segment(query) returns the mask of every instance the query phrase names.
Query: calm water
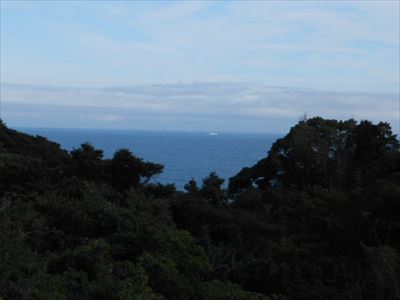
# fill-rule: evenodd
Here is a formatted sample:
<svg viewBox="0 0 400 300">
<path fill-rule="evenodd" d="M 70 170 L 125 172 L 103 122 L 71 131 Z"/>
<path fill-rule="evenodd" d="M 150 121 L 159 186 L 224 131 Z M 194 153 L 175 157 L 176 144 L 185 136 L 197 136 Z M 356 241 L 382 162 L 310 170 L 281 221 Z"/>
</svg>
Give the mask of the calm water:
<svg viewBox="0 0 400 300">
<path fill-rule="evenodd" d="M 227 179 L 233 176 L 245 166 L 250 166 L 265 156 L 274 141 L 281 136 L 270 134 L 253 134 L 221 133 L 217 135 L 209 135 L 209 133 L 168 132 L 113 130 L 81 129 L 55 129 L 33 128 L 18 128 L 18 130 L 35 135 L 40 135 L 58 143 L 65 149 L 70 150 L 85 142 L 89 142 L 97 148 L 102 149 L 106 158 L 110 158 L 118 148 L 128 148 L 137 156 L 149 161 L 160 163 L 165 166 L 164 171 L 156 180 L 162 183 L 175 183 L 178 189 L 182 189 L 185 184 L 192 178 L 199 182 L 211 172 L 215 171 L 220 177 Z"/>
</svg>

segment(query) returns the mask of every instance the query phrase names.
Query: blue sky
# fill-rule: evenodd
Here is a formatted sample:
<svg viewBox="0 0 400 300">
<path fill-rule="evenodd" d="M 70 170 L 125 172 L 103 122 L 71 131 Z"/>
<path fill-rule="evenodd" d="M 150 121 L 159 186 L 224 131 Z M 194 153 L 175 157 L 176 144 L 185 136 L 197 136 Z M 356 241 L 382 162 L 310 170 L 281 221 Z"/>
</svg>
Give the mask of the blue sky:
<svg viewBox="0 0 400 300">
<path fill-rule="evenodd" d="M 398 130 L 399 106 L 399 1 L 327 1 L 204 2 L 64 1 L 3 1 L 1 6 L 1 116 L 10 126 L 82 127 L 147 129 L 284 132 L 304 114 L 343 119 L 353 117 L 360 119 L 382 120 L 391 122 L 394 129 Z"/>
</svg>

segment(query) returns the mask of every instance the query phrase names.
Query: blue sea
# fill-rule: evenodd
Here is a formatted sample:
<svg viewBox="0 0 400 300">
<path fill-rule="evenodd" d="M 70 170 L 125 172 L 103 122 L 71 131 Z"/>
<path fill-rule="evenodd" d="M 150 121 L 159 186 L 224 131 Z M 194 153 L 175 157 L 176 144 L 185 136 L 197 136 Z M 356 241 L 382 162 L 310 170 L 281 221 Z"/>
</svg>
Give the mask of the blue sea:
<svg viewBox="0 0 400 300">
<path fill-rule="evenodd" d="M 88 142 L 97 148 L 103 150 L 105 158 L 111 158 L 116 149 L 126 148 L 132 151 L 135 155 L 148 161 L 164 164 L 164 172 L 155 179 L 162 183 L 174 183 L 181 191 L 186 183 L 193 178 L 200 184 L 202 179 L 214 171 L 227 182 L 229 178 L 238 173 L 243 167 L 250 166 L 266 156 L 268 151 L 275 140 L 282 136 L 278 134 L 225 133 L 219 133 L 213 136 L 209 133 L 193 132 L 145 131 L 122 130 L 86 129 L 67 129 L 27 128 L 16 128 L 23 132 L 34 135 L 40 135 L 58 143 L 66 150 L 77 148 L 84 142 Z"/>
</svg>

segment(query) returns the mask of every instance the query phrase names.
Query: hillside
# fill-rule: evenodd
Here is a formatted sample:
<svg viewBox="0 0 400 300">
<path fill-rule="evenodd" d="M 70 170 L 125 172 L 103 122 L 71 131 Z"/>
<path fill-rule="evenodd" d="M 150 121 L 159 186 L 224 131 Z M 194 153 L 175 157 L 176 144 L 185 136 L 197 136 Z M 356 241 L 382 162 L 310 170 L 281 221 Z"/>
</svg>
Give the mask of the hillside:
<svg viewBox="0 0 400 300">
<path fill-rule="evenodd" d="M 230 179 L 228 189 L 222 189 L 224 180 L 212 173 L 199 185 L 194 180 L 187 183 L 185 192 L 176 191 L 174 185 L 153 184 L 150 178 L 162 172 L 164 166 L 142 160 L 126 149 L 119 149 L 111 159 L 104 159 L 102 151 L 86 143 L 69 152 L 61 149 L 59 145 L 39 136 L 30 136 L 8 128 L 4 123 L 0 123 L 0 299 L 239 299 L 400 299 L 400 145 L 387 123 L 326 120 L 321 118 L 302 119 L 285 137 L 276 141 L 266 157 L 253 166 L 244 167 L 238 174 Z"/>
</svg>

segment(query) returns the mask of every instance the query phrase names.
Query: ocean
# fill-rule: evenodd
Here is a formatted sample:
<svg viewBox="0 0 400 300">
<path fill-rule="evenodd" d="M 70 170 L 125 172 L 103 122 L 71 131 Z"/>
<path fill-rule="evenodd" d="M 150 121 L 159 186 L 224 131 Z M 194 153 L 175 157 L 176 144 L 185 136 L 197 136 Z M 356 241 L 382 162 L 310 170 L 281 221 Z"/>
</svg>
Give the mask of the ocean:
<svg viewBox="0 0 400 300">
<path fill-rule="evenodd" d="M 164 171 L 155 180 L 161 183 L 174 183 L 178 189 L 182 190 L 185 184 L 193 177 L 200 185 L 203 178 L 214 172 L 228 182 L 228 179 L 238 173 L 242 168 L 251 166 L 259 160 L 266 157 L 268 151 L 276 139 L 282 136 L 278 134 L 225 133 L 178 132 L 158 131 L 113 130 L 95 129 L 16 128 L 17 130 L 34 135 L 40 135 L 58 143 L 66 150 L 77 148 L 84 142 L 90 142 L 94 147 L 104 150 L 104 158 L 111 158 L 116 149 L 127 148 L 135 155 L 148 161 L 164 164 Z"/>
</svg>

